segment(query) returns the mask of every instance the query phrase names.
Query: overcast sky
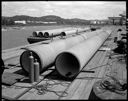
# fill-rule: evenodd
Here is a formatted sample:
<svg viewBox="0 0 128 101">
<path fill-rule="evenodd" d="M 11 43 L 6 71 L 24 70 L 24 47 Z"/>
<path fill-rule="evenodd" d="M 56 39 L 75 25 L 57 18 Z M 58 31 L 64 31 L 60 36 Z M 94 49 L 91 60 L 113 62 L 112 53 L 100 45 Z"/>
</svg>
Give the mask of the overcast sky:
<svg viewBox="0 0 128 101">
<path fill-rule="evenodd" d="M 28 1 L 18 2 L 14 1 L 16 2 L 2 2 L 2 16 L 6 16 L 23 15 L 27 15 L 31 16 L 38 17 L 49 15 L 54 15 L 59 16 L 63 18 L 80 18 L 89 20 L 94 19 L 107 19 L 107 17 L 114 16 L 119 16 L 119 14 L 126 10 L 126 2 L 122 1 L 118 2 L 120 1 L 114 2 L 116 1 L 109 2 L 101 1 L 97 2 L 99 1 Z"/>
</svg>

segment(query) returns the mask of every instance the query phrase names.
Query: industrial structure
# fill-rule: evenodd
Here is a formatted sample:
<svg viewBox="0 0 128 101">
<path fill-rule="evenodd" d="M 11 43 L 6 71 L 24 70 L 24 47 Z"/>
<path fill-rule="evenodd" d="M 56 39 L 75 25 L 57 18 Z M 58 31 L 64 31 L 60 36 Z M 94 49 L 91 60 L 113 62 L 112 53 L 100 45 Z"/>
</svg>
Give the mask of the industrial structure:
<svg viewBox="0 0 128 101">
<path fill-rule="evenodd" d="M 121 13 L 123 14 L 119 14 L 119 17 L 108 17 L 108 18 L 113 25 L 126 25 L 126 12 Z"/>
</svg>

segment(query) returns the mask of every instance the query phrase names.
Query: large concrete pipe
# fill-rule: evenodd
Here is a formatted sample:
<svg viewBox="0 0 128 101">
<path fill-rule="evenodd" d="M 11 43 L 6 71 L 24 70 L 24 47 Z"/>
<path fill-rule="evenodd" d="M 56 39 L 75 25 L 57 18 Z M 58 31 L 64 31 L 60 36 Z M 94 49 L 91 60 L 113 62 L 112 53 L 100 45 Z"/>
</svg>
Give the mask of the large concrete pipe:
<svg viewBox="0 0 128 101">
<path fill-rule="evenodd" d="M 51 42 L 50 44 L 46 44 L 40 45 L 29 47 L 26 49 L 27 50 L 23 52 L 20 57 L 20 62 L 21 66 L 23 69 L 24 70 L 28 72 L 29 72 L 29 58 L 30 52 L 32 52 L 35 59 L 36 58 L 38 60 L 40 67 L 40 72 L 44 70 L 51 65 L 52 65 L 52 64 L 55 60 L 56 56 L 63 51 L 85 40 L 85 38 L 83 36 L 79 35 L 75 37 L 72 37 L 65 39 Z"/>
<path fill-rule="evenodd" d="M 77 34 L 77 29 L 73 29 L 75 30 L 70 30 L 61 32 L 61 35 L 64 36 L 75 34 Z"/>
<path fill-rule="evenodd" d="M 70 78 L 75 77 L 86 64 L 91 58 L 94 54 L 100 47 L 107 38 L 110 35 L 107 32 L 103 31 L 101 31 L 103 32 L 95 36 L 84 41 L 85 42 L 80 43 L 73 47 L 68 50 L 67 50 L 63 52 L 58 55 L 55 61 L 55 67 L 59 74 L 67 78 Z"/>
<path fill-rule="evenodd" d="M 44 37 L 56 36 L 60 35 L 65 36 L 70 34 L 71 35 L 72 34 L 76 34 L 82 32 L 84 32 L 90 29 L 88 28 L 83 28 L 85 29 L 81 28 L 63 28 L 63 29 L 49 30 L 44 32 Z"/>
<path fill-rule="evenodd" d="M 68 27 L 70 28 L 65 28 L 55 29 L 49 30 L 39 31 L 43 33 L 44 33 L 44 37 L 45 37 L 58 36 L 62 34 L 60 33 L 67 30 L 71 30 L 75 28 L 72 28 Z"/>
<path fill-rule="evenodd" d="M 29 67 L 28 63 L 29 59 L 28 59 L 30 51 L 31 52 L 32 52 L 34 57 L 37 59 L 40 65 L 40 72 L 44 70 L 51 65 L 53 64 L 51 63 L 54 63 L 56 56 L 60 53 L 64 51 L 69 48 L 70 48 L 79 43 L 90 37 L 91 33 L 93 35 L 95 35 L 94 32 L 87 32 L 89 33 L 85 33 L 85 35 L 83 34 L 72 37 L 65 39 L 54 41 L 49 44 L 45 44 L 41 45 L 33 46 L 27 48 L 27 51 L 23 52 L 20 57 L 20 63 L 22 67 L 25 71 L 29 72 Z"/>
<path fill-rule="evenodd" d="M 88 28 L 77 28 L 73 30 L 69 30 L 67 31 L 61 32 L 62 36 L 72 35 L 75 34 L 79 34 L 83 32 L 85 32 L 91 29 L 87 27 Z"/>
<path fill-rule="evenodd" d="M 67 28 L 59 29 L 57 29 L 47 30 L 39 31 L 35 31 L 31 34 L 35 37 L 39 36 L 37 37 L 43 37 L 45 32 L 50 32 L 48 31 L 52 32 L 50 31 L 57 32 L 57 30 L 60 32 L 64 30 L 63 29 L 67 30 L 65 29 L 69 30 L 67 29 L 74 29 L 70 27 Z"/>
<path fill-rule="evenodd" d="M 87 39 L 92 37 L 98 34 L 104 32 L 102 31 L 104 30 L 100 29 L 92 32 L 87 32 L 83 34 L 80 34 L 83 36 Z"/>
</svg>

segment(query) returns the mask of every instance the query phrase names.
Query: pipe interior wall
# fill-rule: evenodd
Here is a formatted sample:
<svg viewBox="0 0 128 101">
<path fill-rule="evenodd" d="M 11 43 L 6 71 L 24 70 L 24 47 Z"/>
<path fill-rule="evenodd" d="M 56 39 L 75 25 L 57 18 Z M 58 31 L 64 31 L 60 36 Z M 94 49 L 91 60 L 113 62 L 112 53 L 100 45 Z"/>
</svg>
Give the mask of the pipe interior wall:
<svg viewBox="0 0 128 101">
<path fill-rule="evenodd" d="M 39 32 L 38 35 L 40 37 L 44 37 L 44 34 L 41 32 Z"/>
<path fill-rule="evenodd" d="M 32 33 L 33 37 L 37 37 L 39 32 L 40 31 L 35 31 Z"/>
</svg>

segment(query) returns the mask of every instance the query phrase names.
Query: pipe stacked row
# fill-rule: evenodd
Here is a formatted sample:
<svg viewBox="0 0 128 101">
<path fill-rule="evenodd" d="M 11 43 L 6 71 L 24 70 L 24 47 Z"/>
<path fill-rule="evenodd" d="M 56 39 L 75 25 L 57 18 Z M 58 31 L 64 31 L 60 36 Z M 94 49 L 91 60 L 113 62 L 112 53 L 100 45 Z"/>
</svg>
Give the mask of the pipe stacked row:
<svg viewBox="0 0 128 101">
<path fill-rule="evenodd" d="M 91 28 L 86 27 L 88 28 L 70 28 L 56 29 L 49 30 L 39 31 L 34 31 L 33 34 L 34 37 L 42 37 L 49 38 L 47 37 L 58 36 L 60 35 L 65 36 L 71 34 L 75 34 L 79 33 L 84 32 L 90 29 Z"/>
<path fill-rule="evenodd" d="M 20 57 L 20 63 L 23 69 L 24 70 L 28 72 L 29 72 L 29 58 L 30 52 L 32 52 L 34 57 L 38 60 L 40 67 L 40 72 L 46 69 L 52 65 L 55 61 L 55 59 L 57 56 L 57 55 L 66 50 L 82 42 L 88 38 L 89 38 L 96 35 L 96 34 L 101 33 L 102 33 L 102 30 L 99 30 L 95 32 L 87 32 L 83 34 L 77 35 L 73 37 L 71 37 L 64 39 L 54 41 L 48 44 L 45 44 L 33 46 L 27 48 L 27 50 L 22 53 Z"/>
<path fill-rule="evenodd" d="M 38 37 L 36 36 L 40 37 L 44 37 L 44 33 L 45 35 L 46 33 L 45 37 L 46 35 L 47 37 L 47 33 L 51 33 L 60 34 L 62 32 L 60 31 L 71 30 L 70 26 L 69 28 L 57 29 L 47 30 L 39 31 L 35 31 L 33 32 L 33 36 Z M 73 28 L 72 27 L 72 29 L 73 29 Z"/>
<path fill-rule="evenodd" d="M 68 50 L 67 50 L 63 52 L 58 55 L 55 61 L 55 65 L 56 69 L 60 75 L 61 75 L 67 78 L 71 78 L 76 76 L 82 69 L 87 63 L 95 53 L 101 46 L 108 37 L 111 34 L 105 31 L 101 31 L 103 32 L 99 32 L 99 34 L 88 39 L 79 44 L 76 45 Z"/>
</svg>

